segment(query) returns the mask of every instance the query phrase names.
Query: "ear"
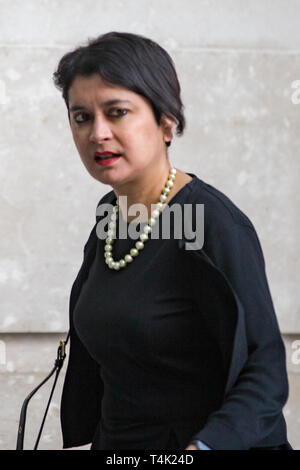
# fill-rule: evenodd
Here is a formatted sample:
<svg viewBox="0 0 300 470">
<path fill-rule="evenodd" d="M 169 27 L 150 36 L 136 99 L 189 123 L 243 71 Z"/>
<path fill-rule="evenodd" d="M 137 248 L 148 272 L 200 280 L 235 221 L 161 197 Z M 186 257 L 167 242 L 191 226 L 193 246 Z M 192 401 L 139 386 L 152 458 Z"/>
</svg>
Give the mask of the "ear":
<svg viewBox="0 0 300 470">
<path fill-rule="evenodd" d="M 164 142 L 171 142 L 173 138 L 173 135 L 177 125 L 177 122 L 175 118 L 172 118 L 162 113 L 160 122 L 162 130 Z"/>
</svg>

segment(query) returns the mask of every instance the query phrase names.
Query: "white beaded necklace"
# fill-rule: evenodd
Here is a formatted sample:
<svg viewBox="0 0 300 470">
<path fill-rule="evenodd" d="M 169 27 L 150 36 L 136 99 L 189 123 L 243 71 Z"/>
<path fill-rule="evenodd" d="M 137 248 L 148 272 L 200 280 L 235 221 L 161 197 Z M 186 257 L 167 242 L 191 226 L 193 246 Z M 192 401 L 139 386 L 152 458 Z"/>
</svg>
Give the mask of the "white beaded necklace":
<svg viewBox="0 0 300 470">
<path fill-rule="evenodd" d="M 116 226 L 116 222 L 118 217 L 119 207 L 118 203 L 114 206 L 109 225 L 108 235 L 104 250 L 105 261 L 110 269 L 119 270 L 127 266 L 127 264 L 132 262 L 134 259 L 144 247 L 144 243 L 149 239 L 148 234 L 152 231 L 151 227 L 155 224 L 166 201 L 172 187 L 173 187 L 176 174 L 176 169 L 171 167 L 167 181 L 162 191 L 159 202 L 156 203 L 155 208 L 151 213 L 151 216 L 148 221 L 143 230 L 143 232 L 139 237 L 139 241 L 136 242 L 134 247 L 130 250 L 131 251 L 118 261 L 115 261 L 113 257 L 113 245 Z"/>
</svg>

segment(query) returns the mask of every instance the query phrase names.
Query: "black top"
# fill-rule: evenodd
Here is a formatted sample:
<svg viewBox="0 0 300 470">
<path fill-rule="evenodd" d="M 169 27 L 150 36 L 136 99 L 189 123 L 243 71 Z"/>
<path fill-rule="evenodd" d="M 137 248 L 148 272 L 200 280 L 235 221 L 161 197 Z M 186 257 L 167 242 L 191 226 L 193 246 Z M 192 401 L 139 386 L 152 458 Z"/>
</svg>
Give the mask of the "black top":
<svg viewBox="0 0 300 470">
<path fill-rule="evenodd" d="M 278 444 L 288 448 L 286 425 L 282 410 L 288 398 L 288 381 L 285 352 L 267 280 L 263 253 L 255 228 L 247 216 L 223 193 L 195 176 L 192 181 L 177 194 L 171 204 L 182 197 L 193 205 L 204 204 L 204 245 L 190 251 L 185 236 L 177 241 L 178 251 L 172 241 L 149 240 L 143 251 L 133 263 L 122 271 L 110 271 L 100 255 L 104 251 L 103 242 L 98 239 L 99 214 L 84 247 L 82 264 L 72 286 L 69 303 L 70 335 L 69 357 L 61 401 L 61 419 L 64 448 L 79 446 L 92 442 L 99 422 L 100 436 L 104 424 L 106 437 L 111 428 L 113 432 L 99 447 L 110 449 L 114 437 L 123 426 L 123 448 L 132 448 L 132 433 L 126 441 L 125 428 L 138 430 L 138 426 L 128 422 L 144 415 L 144 429 L 140 429 L 144 435 L 159 425 L 148 425 L 146 418 L 163 420 L 168 412 L 176 414 L 170 417 L 169 427 L 177 437 L 182 450 L 194 439 L 201 440 L 214 450 L 277 449 Z M 211 397 L 214 407 L 218 400 L 215 393 L 222 395 L 221 402 L 204 423 L 193 413 L 198 423 L 186 424 L 178 421 L 184 412 L 189 413 L 198 406 L 196 413 L 206 412 L 205 405 L 206 393 L 212 384 L 211 373 L 218 379 L 215 367 L 221 367 L 225 374 L 225 384 L 213 386 Z M 170 292 L 165 288 L 168 278 L 173 280 L 177 277 L 187 288 Z M 97 204 L 98 209 L 115 202 L 115 194 L 110 190 Z M 168 411 L 162 410 L 143 385 L 147 379 L 154 396 L 163 401 Z M 156 438 L 157 448 L 163 449 L 169 433 L 166 425 L 161 425 L 165 438 Z M 111 419 L 114 409 L 111 404 L 117 405 L 120 401 L 127 406 L 116 408 L 119 421 Z M 189 408 L 184 393 L 193 397 L 196 387 L 199 393 Z M 178 325 L 184 325 L 189 336 L 186 340 L 179 333 Z M 181 397 L 180 407 L 176 409 L 174 393 L 175 388 Z M 151 414 L 140 405 L 150 400 Z M 209 369 L 208 363 L 219 355 L 220 359 Z M 192 313 L 192 301 L 197 305 L 197 315 Z M 180 262 L 186 268 L 181 277 Z M 177 314 L 174 308 L 175 294 L 180 301 L 176 300 Z M 143 322 L 149 328 L 151 335 L 142 326 Z M 192 300 L 188 295 L 191 290 L 194 296 Z M 216 346 L 212 353 L 211 345 L 215 342 Z M 184 323 L 187 316 L 193 321 Z M 204 340 L 207 346 L 201 350 Z M 173 340 L 176 336 L 176 348 Z"/>
<path fill-rule="evenodd" d="M 221 368 L 221 359 L 218 347 L 206 327 L 194 301 L 191 286 L 189 259 L 178 247 L 178 241 L 174 237 L 174 221 L 171 216 L 170 239 L 149 239 L 144 248 L 133 262 L 119 271 L 109 269 L 104 260 L 104 240 L 97 239 L 96 256 L 91 266 L 88 278 L 84 284 L 74 312 L 74 324 L 79 336 L 93 358 L 97 361 L 104 386 L 104 393 L 102 401 L 102 420 L 117 433 L 118 427 L 126 423 L 169 423 L 173 421 L 197 421 L 202 424 L 211 412 L 220 406 L 225 378 Z M 114 259 L 118 260 L 130 251 L 136 240 L 117 238 L 114 242 Z M 176 203 L 184 204 L 195 182 L 195 176 L 169 202 L 169 207 Z"/>
</svg>

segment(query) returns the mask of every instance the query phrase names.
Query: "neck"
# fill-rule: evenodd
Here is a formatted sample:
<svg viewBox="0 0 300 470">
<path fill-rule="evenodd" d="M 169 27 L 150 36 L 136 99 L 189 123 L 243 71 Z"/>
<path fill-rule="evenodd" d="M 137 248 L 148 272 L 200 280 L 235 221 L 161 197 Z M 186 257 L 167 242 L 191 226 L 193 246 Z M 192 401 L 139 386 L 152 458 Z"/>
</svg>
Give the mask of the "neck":
<svg viewBox="0 0 300 470">
<path fill-rule="evenodd" d="M 141 177 L 136 180 L 126 184 L 124 186 L 114 189 L 123 218 L 129 222 L 137 217 L 138 217 L 141 222 L 148 220 L 151 213 L 151 205 L 156 203 L 159 199 L 163 188 L 167 180 L 169 172 L 171 167 L 167 159 L 164 164 L 159 168 L 153 168 L 144 173 Z M 136 209 L 132 208 L 132 212 L 131 214 L 130 207 L 135 204 L 143 204 L 144 207 L 141 213 L 138 207 Z"/>
</svg>

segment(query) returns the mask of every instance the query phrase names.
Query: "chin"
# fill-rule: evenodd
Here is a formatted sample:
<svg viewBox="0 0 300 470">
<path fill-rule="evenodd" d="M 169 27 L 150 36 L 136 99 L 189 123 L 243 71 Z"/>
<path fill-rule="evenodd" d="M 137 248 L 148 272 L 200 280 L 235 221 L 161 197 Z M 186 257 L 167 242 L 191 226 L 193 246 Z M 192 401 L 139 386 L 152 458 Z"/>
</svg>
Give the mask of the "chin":
<svg viewBox="0 0 300 470">
<path fill-rule="evenodd" d="M 113 186 L 113 185 L 122 183 L 124 179 L 120 176 L 119 172 L 115 171 L 111 169 L 97 171 L 96 172 L 94 168 L 92 171 L 89 171 L 90 175 L 95 179 L 101 183 Z"/>
</svg>

